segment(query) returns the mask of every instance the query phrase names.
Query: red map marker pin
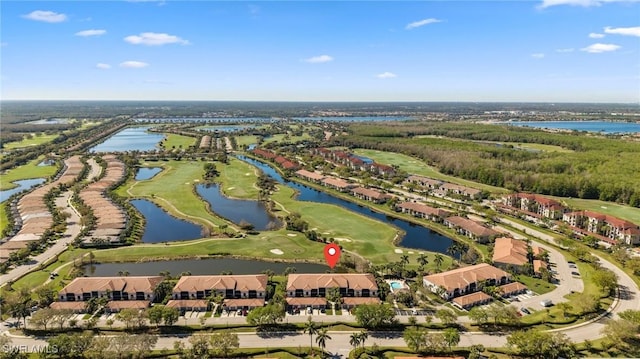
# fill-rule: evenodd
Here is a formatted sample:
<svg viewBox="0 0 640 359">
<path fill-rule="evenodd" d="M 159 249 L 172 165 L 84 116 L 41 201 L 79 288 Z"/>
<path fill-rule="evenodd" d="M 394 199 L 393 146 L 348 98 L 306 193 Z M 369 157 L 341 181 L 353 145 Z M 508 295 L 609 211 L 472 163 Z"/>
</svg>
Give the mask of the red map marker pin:
<svg viewBox="0 0 640 359">
<path fill-rule="evenodd" d="M 324 255 L 327 262 L 329 266 L 333 269 L 339 260 L 341 253 L 340 248 L 337 244 L 333 243 L 329 243 L 331 244 L 327 244 L 324 248 Z"/>
</svg>

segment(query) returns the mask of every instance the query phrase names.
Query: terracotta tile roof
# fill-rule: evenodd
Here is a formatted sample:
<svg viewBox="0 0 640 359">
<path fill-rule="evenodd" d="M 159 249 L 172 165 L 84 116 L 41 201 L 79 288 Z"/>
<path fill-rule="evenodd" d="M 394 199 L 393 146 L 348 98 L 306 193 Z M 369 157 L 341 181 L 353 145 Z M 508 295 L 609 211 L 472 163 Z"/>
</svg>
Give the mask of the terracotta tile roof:
<svg viewBox="0 0 640 359">
<path fill-rule="evenodd" d="M 115 310 L 130 309 L 145 309 L 149 307 L 150 303 L 149 301 L 137 300 L 127 300 L 125 301 L 109 301 L 106 306 L 107 309 Z"/>
<path fill-rule="evenodd" d="M 472 305 L 487 301 L 492 301 L 493 299 L 492 297 L 482 291 L 454 298 L 452 301 L 462 307 L 469 306 L 467 305 Z"/>
<path fill-rule="evenodd" d="M 464 193 L 471 195 L 475 195 L 481 193 L 481 190 L 480 190 L 473 188 L 459 185 L 451 183 L 446 182 L 441 185 L 441 189 L 442 189 L 446 191 L 456 191 Z"/>
<path fill-rule="evenodd" d="M 225 299 L 223 303 L 225 307 L 230 307 L 234 308 L 241 307 L 251 307 L 249 308 L 261 307 L 265 305 L 265 298 L 242 298 L 240 299 Z"/>
<path fill-rule="evenodd" d="M 352 273 L 348 274 L 342 273 L 329 273 L 325 274 L 289 274 L 286 289 L 288 291 L 293 291 L 297 289 L 312 289 L 336 287 L 343 288 L 349 288 L 357 290 L 367 289 L 372 290 L 377 290 L 378 288 L 375 279 L 372 274 L 366 274 Z"/>
<path fill-rule="evenodd" d="M 368 197 L 378 200 L 387 198 L 391 197 L 389 195 L 377 190 L 368 188 L 360 187 L 356 187 L 351 190 L 352 193 L 357 194 Z"/>
<path fill-rule="evenodd" d="M 493 262 L 498 263 L 511 264 L 520 266 L 528 263 L 527 252 L 527 242 L 506 237 L 499 237 L 501 238 L 496 238 L 493 253 Z"/>
<path fill-rule="evenodd" d="M 317 180 L 319 181 L 326 177 L 318 173 L 309 171 L 304 169 L 302 169 L 297 171 L 296 170 L 296 174 L 301 177 L 307 178 L 313 180 Z"/>
<path fill-rule="evenodd" d="M 344 297 L 342 300 L 344 305 L 351 306 L 355 306 L 365 304 L 378 304 L 382 301 L 377 297 Z"/>
<path fill-rule="evenodd" d="M 435 208 L 424 204 L 412 202 L 402 202 L 397 205 L 400 208 L 407 209 L 415 212 L 422 213 L 426 215 L 432 215 L 441 217 L 445 217 L 449 216 L 452 212 L 439 208 Z"/>
<path fill-rule="evenodd" d="M 465 288 L 469 284 L 491 279 L 499 280 L 503 277 L 510 278 L 510 274 L 500 269 L 485 263 L 464 267 L 441 273 L 429 275 L 424 277 L 425 280 L 437 286 L 442 286 L 448 291 Z"/>
<path fill-rule="evenodd" d="M 498 287 L 499 290 L 502 295 L 507 295 L 513 293 L 522 291 L 527 289 L 527 287 L 521 283 L 517 282 L 513 282 Z"/>
<path fill-rule="evenodd" d="M 209 304 L 208 300 L 202 299 L 196 299 L 194 300 L 169 300 L 166 305 L 166 307 L 173 308 L 207 308 Z"/>
<path fill-rule="evenodd" d="M 317 297 L 287 297 L 286 299 L 287 305 L 292 306 L 323 306 L 327 304 L 327 300 L 325 298 Z"/>
<path fill-rule="evenodd" d="M 478 222 L 462 217 L 456 216 L 446 218 L 447 222 L 464 229 L 468 231 L 477 236 L 491 236 L 498 235 L 498 232 L 484 226 Z"/>
<path fill-rule="evenodd" d="M 535 259 L 537 260 L 533 260 L 533 268 L 535 273 L 539 273 L 541 268 L 545 268 L 549 267 L 547 265 L 544 261 Z"/>
<path fill-rule="evenodd" d="M 255 290 L 258 291 L 265 291 L 267 283 L 267 275 L 213 275 L 191 276 L 182 276 L 173 289 L 173 293 L 180 292 L 192 292 L 208 290 L 222 290 L 231 289 L 243 291 Z"/>
<path fill-rule="evenodd" d="M 419 182 L 434 186 L 440 186 L 443 182 L 438 180 L 423 176 L 417 175 L 410 175 L 407 177 L 407 181 L 412 182 Z"/>
<path fill-rule="evenodd" d="M 68 293 L 80 294 L 78 293 L 86 293 L 94 291 L 125 291 L 131 294 L 138 292 L 152 292 L 164 278 L 160 276 L 132 276 L 126 277 L 82 277 L 76 278 L 59 292 L 62 296 Z"/>
<path fill-rule="evenodd" d="M 67 309 L 75 311 L 85 311 L 86 309 L 86 302 L 71 302 L 61 301 L 58 301 L 51 303 L 49 307 L 52 309 L 60 310 Z"/>
<path fill-rule="evenodd" d="M 353 186 L 353 184 L 351 184 L 341 179 L 336 178 L 332 177 L 327 177 L 322 180 L 322 184 L 328 185 L 339 188 L 349 188 Z"/>
</svg>

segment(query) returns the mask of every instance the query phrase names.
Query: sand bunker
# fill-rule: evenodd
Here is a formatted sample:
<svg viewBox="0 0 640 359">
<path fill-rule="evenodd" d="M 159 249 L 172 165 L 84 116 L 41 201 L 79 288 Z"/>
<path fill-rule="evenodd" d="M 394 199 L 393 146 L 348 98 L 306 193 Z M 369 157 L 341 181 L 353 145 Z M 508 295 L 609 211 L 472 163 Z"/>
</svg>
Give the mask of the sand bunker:
<svg viewBox="0 0 640 359">
<path fill-rule="evenodd" d="M 232 190 L 236 188 L 234 187 L 231 187 L 227 188 L 227 190 Z"/>
<path fill-rule="evenodd" d="M 335 241 L 339 241 L 352 242 L 352 240 L 348 238 L 344 238 L 336 237 L 334 239 Z"/>
<path fill-rule="evenodd" d="M 292 233 L 288 233 L 290 234 L 287 234 L 287 236 L 292 237 L 296 237 L 297 235 Z"/>
<path fill-rule="evenodd" d="M 271 250 L 270 251 L 270 252 L 277 255 L 281 255 L 285 253 L 282 250 L 278 249 L 273 249 Z"/>
<path fill-rule="evenodd" d="M 401 249 L 395 249 L 394 252 L 398 254 L 402 254 L 403 252 L 403 250 Z"/>
</svg>

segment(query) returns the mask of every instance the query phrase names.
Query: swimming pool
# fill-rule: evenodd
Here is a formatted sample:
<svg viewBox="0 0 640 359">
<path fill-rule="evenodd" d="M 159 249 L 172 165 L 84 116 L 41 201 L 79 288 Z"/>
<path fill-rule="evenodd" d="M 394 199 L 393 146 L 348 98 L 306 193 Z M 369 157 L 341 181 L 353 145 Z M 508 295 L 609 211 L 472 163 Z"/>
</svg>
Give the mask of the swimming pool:
<svg viewBox="0 0 640 359">
<path fill-rule="evenodd" d="M 395 281 L 393 281 L 389 283 L 392 290 L 398 290 L 404 288 L 404 287 L 403 283 Z"/>
</svg>

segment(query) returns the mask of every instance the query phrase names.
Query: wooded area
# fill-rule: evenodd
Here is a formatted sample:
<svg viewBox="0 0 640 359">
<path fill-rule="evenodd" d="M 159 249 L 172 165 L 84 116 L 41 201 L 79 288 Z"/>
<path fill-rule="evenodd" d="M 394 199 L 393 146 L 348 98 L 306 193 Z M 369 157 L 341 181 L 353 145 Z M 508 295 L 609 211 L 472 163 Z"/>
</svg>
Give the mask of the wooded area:
<svg viewBox="0 0 640 359">
<path fill-rule="evenodd" d="M 349 126 L 350 136 L 339 137 L 333 141 L 335 145 L 373 149 L 402 153 L 420 158 L 443 173 L 495 186 L 505 187 L 517 191 L 528 191 L 555 196 L 594 199 L 623 203 L 640 208 L 640 142 L 615 136 L 597 136 L 579 132 L 567 133 L 552 133 L 539 130 L 512 126 L 487 124 L 424 122 L 414 122 L 362 123 Z M 549 152 L 518 149 L 507 143 L 535 143 L 561 146 L 574 152 Z M 489 143 L 476 141 L 493 141 L 506 143 Z"/>
</svg>

